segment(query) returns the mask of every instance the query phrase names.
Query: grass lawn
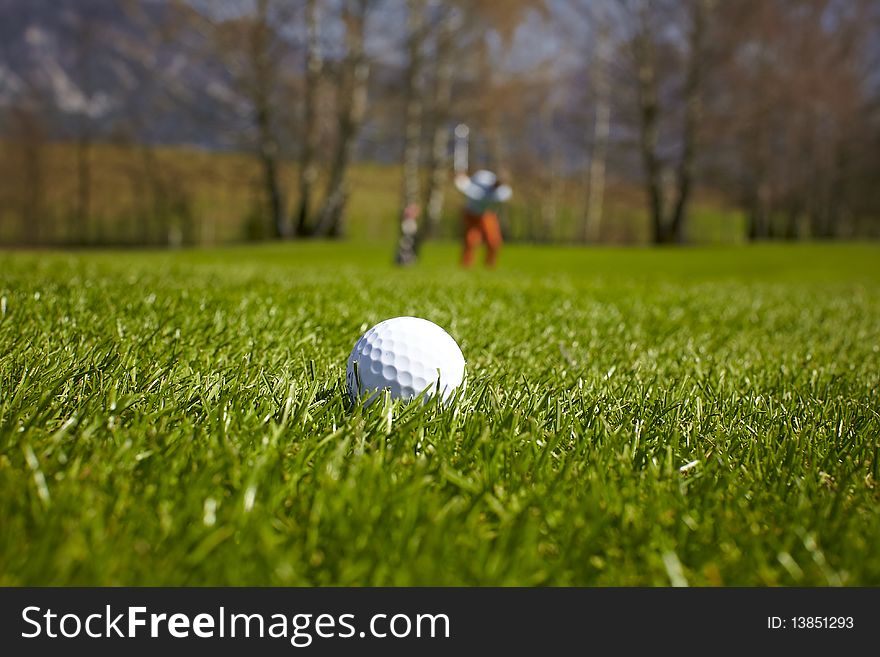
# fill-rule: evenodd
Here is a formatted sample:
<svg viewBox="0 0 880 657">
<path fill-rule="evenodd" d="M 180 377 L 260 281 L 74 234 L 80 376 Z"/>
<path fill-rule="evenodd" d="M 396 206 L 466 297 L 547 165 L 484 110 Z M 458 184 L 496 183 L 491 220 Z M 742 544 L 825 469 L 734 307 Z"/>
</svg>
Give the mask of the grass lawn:
<svg viewBox="0 0 880 657">
<path fill-rule="evenodd" d="M 459 272 L 452 244 L 431 246 L 423 266 L 401 272 L 390 267 L 391 246 L 308 244 L 184 252 L 0 253 L 0 584 L 5 585 L 361 585 L 880 585 L 880 265 L 880 247 L 859 245 L 767 246 L 664 250 L 507 248 L 498 272 Z M 450 408 L 377 404 L 365 410 L 347 408 L 343 391 L 345 358 L 362 331 L 383 318 L 407 313 L 442 324 L 459 342 L 468 362 L 468 392 Z"/>
</svg>

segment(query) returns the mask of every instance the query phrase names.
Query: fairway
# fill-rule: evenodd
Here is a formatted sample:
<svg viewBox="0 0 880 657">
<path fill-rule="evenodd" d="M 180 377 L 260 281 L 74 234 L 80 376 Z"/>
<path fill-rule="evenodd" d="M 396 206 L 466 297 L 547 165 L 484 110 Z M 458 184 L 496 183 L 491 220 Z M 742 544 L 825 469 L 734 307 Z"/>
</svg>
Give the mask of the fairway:
<svg viewBox="0 0 880 657">
<path fill-rule="evenodd" d="M 654 249 L 506 248 L 498 271 L 460 271 L 454 246 L 429 244 L 424 265 L 404 271 L 391 267 L 392 244 L 315 243 L 173 252 L 0 253 L 0 585 L 880 585 L 880 402 L 880 247 L 856 244 Z M 413 314 L 440 324 L 457 340 L 467 361 L 467 389 L 450 407 L 378 403 L 366 409 L 348 407 L 344 386 L 346 356 L 363 331 L 384 318 Z"/>
</svg>

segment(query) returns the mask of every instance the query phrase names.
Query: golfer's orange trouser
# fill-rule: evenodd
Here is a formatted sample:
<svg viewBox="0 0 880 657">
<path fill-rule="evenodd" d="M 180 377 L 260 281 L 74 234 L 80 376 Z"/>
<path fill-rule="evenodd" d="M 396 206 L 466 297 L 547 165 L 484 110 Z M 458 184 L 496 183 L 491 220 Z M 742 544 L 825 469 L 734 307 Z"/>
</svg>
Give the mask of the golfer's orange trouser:
<svg viewBox="0 0 880 657">
<path fill-rule="evenodd" d="M 465 211 L 463 215 L 464 225 L 462 265 L 467 267 L 473 264 L 474 252 L 481 242 L 485 243 L 486 249 L 485 264 L 489 267 L 494 266 L 502 241 L 500 227 L 497 215 L 492 212 L 486 212 L 481 215 L 475 215 Z"/>
</svg>

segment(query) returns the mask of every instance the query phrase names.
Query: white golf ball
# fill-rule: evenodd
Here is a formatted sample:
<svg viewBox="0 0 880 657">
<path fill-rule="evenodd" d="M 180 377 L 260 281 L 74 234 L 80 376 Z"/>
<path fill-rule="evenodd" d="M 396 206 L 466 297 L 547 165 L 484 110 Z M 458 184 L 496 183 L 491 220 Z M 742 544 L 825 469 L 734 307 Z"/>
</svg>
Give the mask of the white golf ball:
<svg viewBox="0 0 880 657">
<path fill-rule="evenodd" d="M 353 403 L 365 398 L 365 405 L 374 402 L 385 388 L 389 390 L 393 399 L 411 400 L 426 390 L 425 401 L 438 392 L 445 402 L 463 382 L 465 361 L 458 344 L 444 329 L 427 320 L 414 317 L 398 317 L 383 321 L 371 328 L 357 341 L 348 359 L 346 377 L 348 393 Z"/>
</svg>

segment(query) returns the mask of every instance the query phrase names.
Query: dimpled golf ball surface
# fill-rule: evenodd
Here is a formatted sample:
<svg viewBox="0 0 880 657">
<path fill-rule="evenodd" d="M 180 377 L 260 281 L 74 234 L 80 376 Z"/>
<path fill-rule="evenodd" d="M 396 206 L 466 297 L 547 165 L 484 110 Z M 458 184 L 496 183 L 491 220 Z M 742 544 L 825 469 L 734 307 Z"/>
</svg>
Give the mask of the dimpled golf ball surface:
<svg viewBox="0 0 880 657">
<path fill-rule="evenodd" d="M 442 400 L 446 401 L 463 381 L 465 363 L 463 355 L 455 340 L 441 327 L 427 320 L 414 317 L 398 317 L 383 321 L 370 329 L 357 341 L 348 359 L 346 379 L 349 395 L 354 404 L 364 398 L 366 405 L 376 400 L 383 389 L 389 389 L 393 399 L 411 400 L 425 390 L 425 401 L 437 393 L 439 380 L 439 392 Z"/>
</svg>

